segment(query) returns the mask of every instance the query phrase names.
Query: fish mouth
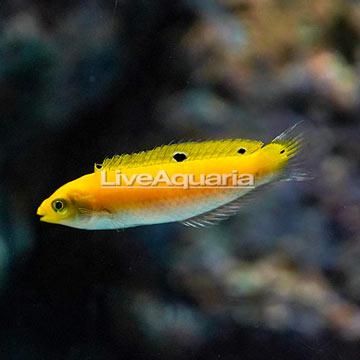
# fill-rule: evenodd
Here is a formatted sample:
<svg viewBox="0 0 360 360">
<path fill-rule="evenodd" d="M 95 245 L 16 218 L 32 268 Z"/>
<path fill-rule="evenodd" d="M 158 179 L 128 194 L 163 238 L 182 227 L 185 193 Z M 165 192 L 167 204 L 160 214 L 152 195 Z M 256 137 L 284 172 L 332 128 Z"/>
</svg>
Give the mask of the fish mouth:
<svg viewBox="0 0 360 360">
<path fill-rule="evenodd" d="M 44 221 L 45 214 L 41 211 L 41 205 L 37 210 L 37 215 L 40 216 L 40 221 Z"/>
<path fill-rule="evenodd" d="M 43 222 L 47 222 L 46 218 L 45 220 L 45 215 L 38 215 L 40 216 L 39 220 Z"/>
<path fill-rule="evenodd" d="M 50 222 L 48 216 L 47 216 L 43 214 L 36 214 L 40 216 L 39 220 L 42 222 L 46 222 L 46 223 Z"/>
</svg>

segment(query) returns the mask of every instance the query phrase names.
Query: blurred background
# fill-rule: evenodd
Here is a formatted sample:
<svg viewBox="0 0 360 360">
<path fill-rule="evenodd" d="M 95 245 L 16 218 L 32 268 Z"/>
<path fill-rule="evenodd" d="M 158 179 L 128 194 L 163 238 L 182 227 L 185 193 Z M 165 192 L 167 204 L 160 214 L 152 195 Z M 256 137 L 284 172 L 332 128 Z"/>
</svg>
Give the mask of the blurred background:
<svg viewBox="0 0 360 360">
<path fill-rule="evenodd" d="M 55 359 L 78 360 L 148 359 L 152 360 L 233 359 L 323 359 L 350 360 L 358 358 L 360 350 L 360 120 L 360 2 L 347 0 L 108 0 L 58 1 L 2 0 L 0 7 L 0 357 L 7 360 Z M 115 154 L 149 149 L 172 140 L 194 139 L 246 138 L 268 141 L 301 119 L 309 129 L 310 146 L 306 150 L 314 180 L 300 183 L 286 182 L 279 183 L 250 203 L 236 216 L 216 227 L 196 229 L 170 224 L 135 228 L 122 231 L 85 231 L 38 222 L 36 210 L 41 201 L 61 185 L 93 170 L 93 164 Z"/>
</svg>

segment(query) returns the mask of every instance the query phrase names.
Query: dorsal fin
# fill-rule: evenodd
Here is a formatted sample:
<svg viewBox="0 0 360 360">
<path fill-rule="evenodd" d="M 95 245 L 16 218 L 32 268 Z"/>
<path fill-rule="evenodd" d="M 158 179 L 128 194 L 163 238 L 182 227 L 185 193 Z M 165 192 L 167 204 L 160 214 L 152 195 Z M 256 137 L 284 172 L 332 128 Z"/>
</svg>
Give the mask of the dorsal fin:
<svg viewBox="0 0 360 360">
<path fill-rule="evenodd" d="M 173 155 L 178 152 L 186 154 L 186 161 L 206 159 L 219 157 L 232 156 L 245 156 L 238 153 L 238 149 L 243 147 L 247 149 L 246 154 L 250 154 L 260 148 L 263 144 L 263 142 L 243 139 L 232 139 L 228 140 L 214 140 L 199 142 L 190 142 L 160 146 L 148 151 L 144 151 L 137 153 L 130 154 L 116 155 L 114 157 L 105 159 L 102 164 L 95 164 L 94 169 L 94 173 L 103 170 L 113 170 L 137 167 L 170 163 L 175 161 Z"/>
</svg>

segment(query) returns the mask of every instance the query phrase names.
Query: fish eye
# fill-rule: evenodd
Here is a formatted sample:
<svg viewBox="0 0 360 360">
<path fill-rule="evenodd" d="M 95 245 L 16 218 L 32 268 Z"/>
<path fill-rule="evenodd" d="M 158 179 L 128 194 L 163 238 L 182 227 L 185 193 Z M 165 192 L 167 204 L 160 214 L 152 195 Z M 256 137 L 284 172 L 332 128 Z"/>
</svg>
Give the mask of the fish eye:
<svg viewBox="0 0 360 360">
<path fill-rule="evenodd" d="M 55 212 L 62 212 L 65 208 L 66 204 L 65 200 L 59 199 L 57 199 L 52 202 L 52 206 Z"/>
<path fill-rule="evenodd" d="M 280 154 L 283 154 L 285 151 L 283 148 L 280 152 Z"/>
<path fill-rule="evenodd" d="M 184 153 L 183 153 L 177 152 L 179 153 L 174 153 L 173 155 L 173 159 L 177 162 L 181 162 L 187 159 L 187 155 Z"/>
<path fill-rule="evenodd" d="M 239 148 L 237 152 L 240 154 L 244 154 L 246 151 L 246 149 L 244 148 Z"/>
</svg>

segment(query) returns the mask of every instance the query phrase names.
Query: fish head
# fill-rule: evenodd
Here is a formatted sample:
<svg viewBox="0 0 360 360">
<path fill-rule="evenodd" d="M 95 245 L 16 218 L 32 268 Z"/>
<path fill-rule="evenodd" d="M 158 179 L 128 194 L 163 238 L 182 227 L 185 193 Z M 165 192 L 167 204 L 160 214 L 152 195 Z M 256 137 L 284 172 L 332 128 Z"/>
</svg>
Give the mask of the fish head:
<svg viewBox="0 0 360 360">
<path fill-rule="evenodd" d="M 59 224 L 77 228 L 85 228 L 85 223 L 89 222 L 90 215 L 92 212 L 92 203 L 89 197 L 89 192 L 79 187 L 76 180 L 64 185 L 55 191 L 51 196 L 44 200 L 38 208 L 37 213 L 40 217 L 40 221 L 56 224 Z"/>
</svg>

